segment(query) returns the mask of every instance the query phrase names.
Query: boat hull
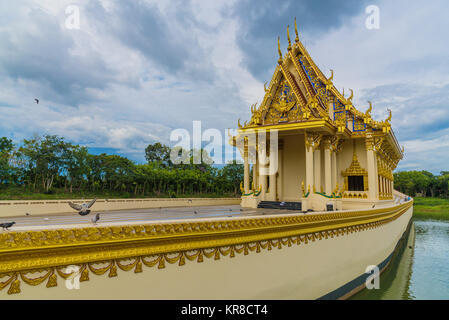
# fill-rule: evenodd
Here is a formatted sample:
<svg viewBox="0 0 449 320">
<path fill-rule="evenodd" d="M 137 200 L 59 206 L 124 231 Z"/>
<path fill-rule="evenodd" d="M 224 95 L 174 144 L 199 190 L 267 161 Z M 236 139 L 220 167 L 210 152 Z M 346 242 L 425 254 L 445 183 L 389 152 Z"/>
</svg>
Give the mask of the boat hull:
<svg viewBox="0 0 449 320">
<path fill-rule="evenodd" d="M 10 260 L 10 269 L 14 260 L 19 261 L 11 279 L 0 293 L 1 299 L 320 299 L 337 299 L 346 298 L 363 288 L 366 268 L 372 266 L 385 267 L 408 228 L 412 216 L 413 208 L 411 203 L 388 208 L 336 214 L 290 215 L 252 219 L 232 219 L 239 223 L 226 225 L 220 220 L 209 219 L 202 227 L 201 222 L 190 223 L 191 229 L 187 230 L 186 223 L 182 226 L 187 233 L 177 230 L 177 223 L 165 224 L 171 228 L 162 235 L 130 240 L 122 229 L 116 232 L 116 240 L 96 242 L 92 240 L 82 244 L 74 242 L 69 246 L 33 247 L 25 257 L 23 248 L 3 250 L 2 255 Z M 64 276 L 67 264 L 81 267 L 79 289 L 70 289 Z M 40 264 L 40 273 L 48 276 L 39 284 L 31 286 L 32 271 Z M 36 250 L 46 255 L 50 258 L 45 260 Z M 9 267 L 1 263 L 3 273 Z M 158 235 L 156 226 L 151 233 Z"/>
</svg>

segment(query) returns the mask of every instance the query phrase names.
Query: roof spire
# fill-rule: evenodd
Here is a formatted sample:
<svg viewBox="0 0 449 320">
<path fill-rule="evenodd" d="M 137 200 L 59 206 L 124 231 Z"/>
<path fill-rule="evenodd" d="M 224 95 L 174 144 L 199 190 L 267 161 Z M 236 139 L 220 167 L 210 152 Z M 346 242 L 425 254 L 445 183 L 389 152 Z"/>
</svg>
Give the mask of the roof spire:
<svg viewBox="0 0 449 320">
<path fill-rule="evenodd" d="M 296 16 L 294 20 L 295 22 L 295 32 L 296 36 L 295 41 L 297 44 L 299 41 L 298 31 L 297 29 Z"/>
<path fill-rule="evenodd" d="M 288 48 L 287 48 L 289 52 L 292 48 L 291 45 L 291 42 L 289 32 L 289 24 L 287 27 L 287 32 L 288 44 Z"/>
<path fill-rule="evenodd" d="M 280 47 L 280 37 L 278 37 L 278 52 L 280 57 L 279 58 L 278 63 L 281 64 L 282 62 L 282 53 Z"/>
</svg>

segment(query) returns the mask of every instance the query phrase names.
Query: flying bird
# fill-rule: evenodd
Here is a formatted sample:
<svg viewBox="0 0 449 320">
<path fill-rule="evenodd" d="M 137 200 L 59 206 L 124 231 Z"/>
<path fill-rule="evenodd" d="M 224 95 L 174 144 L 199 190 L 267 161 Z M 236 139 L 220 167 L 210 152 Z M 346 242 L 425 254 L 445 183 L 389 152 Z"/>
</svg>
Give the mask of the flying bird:
<svg viewBox="0 0 449 320">
<path fill-rule="evenodd" d="M 97 223 L 100 219 L 100 213 L 98 213 L 95 215 L 96 216 L 92 218 L 92 222 L 95 224 L 97 224 Z"/>
<path fill-rule="evenodd" d="M 80 205 L 69 201 L 68 203 L 70 207 L 79 212 L 77 213 L 82 216 L 88 215 L 88 214 L 92 211 L 88 209 L 91 208 L 94 203 L 95 203 L 96 199 L 94 199 L 89 202 L 90 203 L 84 203 Z"/>
<path fill-rule="evenodd" d="M 37 104 L 39 104 L 39 99 L 36 98 L 34 99 Z"/>
<path fill-rule="evenodd" d="M 9 222 L 5 223 L 1 223 L 0 226 L 1 228 L 2 226 L 3 230 L 9 230 L 9 228 L 13 226 L 16 222 Z"/>
</svg>

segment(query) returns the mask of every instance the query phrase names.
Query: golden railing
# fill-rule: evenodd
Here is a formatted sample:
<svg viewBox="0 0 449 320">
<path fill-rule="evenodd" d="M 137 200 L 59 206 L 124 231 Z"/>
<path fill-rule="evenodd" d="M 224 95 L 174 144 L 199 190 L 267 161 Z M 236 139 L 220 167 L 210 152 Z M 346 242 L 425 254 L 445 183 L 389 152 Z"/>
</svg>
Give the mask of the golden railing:
<svg viewBox="0 0 449 320">
<path fill-rule="evenodd" d="M 241 253 L 247 254 L 251 251 L 271 250 L 274 246 L 280 249 L 284 246 L 306 244 L 311 241 L 331 238 L 378 227 L 398 218 L 412 206 L 413 200 L 399 205 L 384 208 L 311 214 L 295 214 L 259 217 L 200 219 L 185 222 L 159 223 L 150 223 L 139 225 L 125 225 L 29 231 L 21 232 L 5 232 L 0 234 L 0 290 L 9 286 L 8 294 L 20 293 L 20 280 L 31 285 L 37 285 L 46 281 L 48 287 L 57 286 L 57 276 L 65 279 L 71 275 L 64 273 L 65 266 L 78 265 L 81 273 L 81 281 L 88 281 L 90 273 L 101 275 L 108 272 L 109 277 L 117 276 L 117 268 L 124 271 L 142 272 L 142 266 L 164 268 L 166 263 L 183 265 L 188 261 L 202 262 L 204 258 L 212 258 L 216 260 L 223 256 L 233 257 Z"/>
</svg>

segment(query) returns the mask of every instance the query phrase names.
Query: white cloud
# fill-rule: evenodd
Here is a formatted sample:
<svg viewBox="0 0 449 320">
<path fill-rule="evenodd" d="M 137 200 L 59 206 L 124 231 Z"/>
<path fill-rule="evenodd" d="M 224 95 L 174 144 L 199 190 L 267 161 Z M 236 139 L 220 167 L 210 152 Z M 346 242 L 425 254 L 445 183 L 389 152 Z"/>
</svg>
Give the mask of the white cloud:
<svg viewBox="0 0 449 320">
<path fill-rule="evenodd" d="M 65 9 L 72 1 L 30 1 L 0 5 L 3 18 L 0 22 L 0 58 L 0 135 L 12 136 L 17 141 L 37 133 L 49 133 L 61 135 L 74 142 L 98 148 L 116 148 L 122 153 L 143 161 L 144 146 L 156 140 L 168 143 L 171 129 L 184 128 L 190 131 L 194 120 L 202 120 L 203 129 L 235 127 L 238 118 L 249 119 L 249 105 L 263 99 L 263 84 L 248 66 L 248 56 L 238 39 L 246 34 L 242 26 L 242 17 L 256 12 L 233 12 L 238 1 L 160 1 L 118 2 L 108 0 L 81 2 L 81 30 L 68 30 L 64 27 Z M 432 0 L 423 5 L 420 1 L 379 1 L 381 19 L 380 30 L 366 30 L 364 9 L 352 17 L 346 17 L 343 23 L 326 32 L 311 30 L 304 34 L 300 25 L 301 37 L 315 61 L 326 74 L 331 67 L 335 72 L 334 81 L 338 88 L 355 88 L 355 101 L 362 111 L 367 108 L 366 99 L 374 102 L 374 117 L 385 118 L 387 106 L 393 110 L 393 125 L 400 141 L 406 147 L 407 155 L 400 168 L 428 167 L 436 170 L 445 163 L 441 160 L 449 155 L 445 140 L 449 117 L 447 83 L 449 46 L 446 41 L 449 22 L 445 15 L 446 1 Z M 276 57 L 275 38 L 269 47 L 255 37 L 251 53 Z M 283 21 L 290 7 L 286 3 L 265 28 L 280 24 L 291 24 L 296 13 L 291 11 L 291 20 Z M 437 154 L 439 158 L 421 156 L 424 150 Z M 254 33 L 263 38 L 265 29 Z M 271 63 L 274 71 L 277 61 L 274 57 Z M 38 106 L 34 102 L 35 96 L 41 100 Z M 327 10 L 323 3 L 321 10 Z"/>
</svg>

